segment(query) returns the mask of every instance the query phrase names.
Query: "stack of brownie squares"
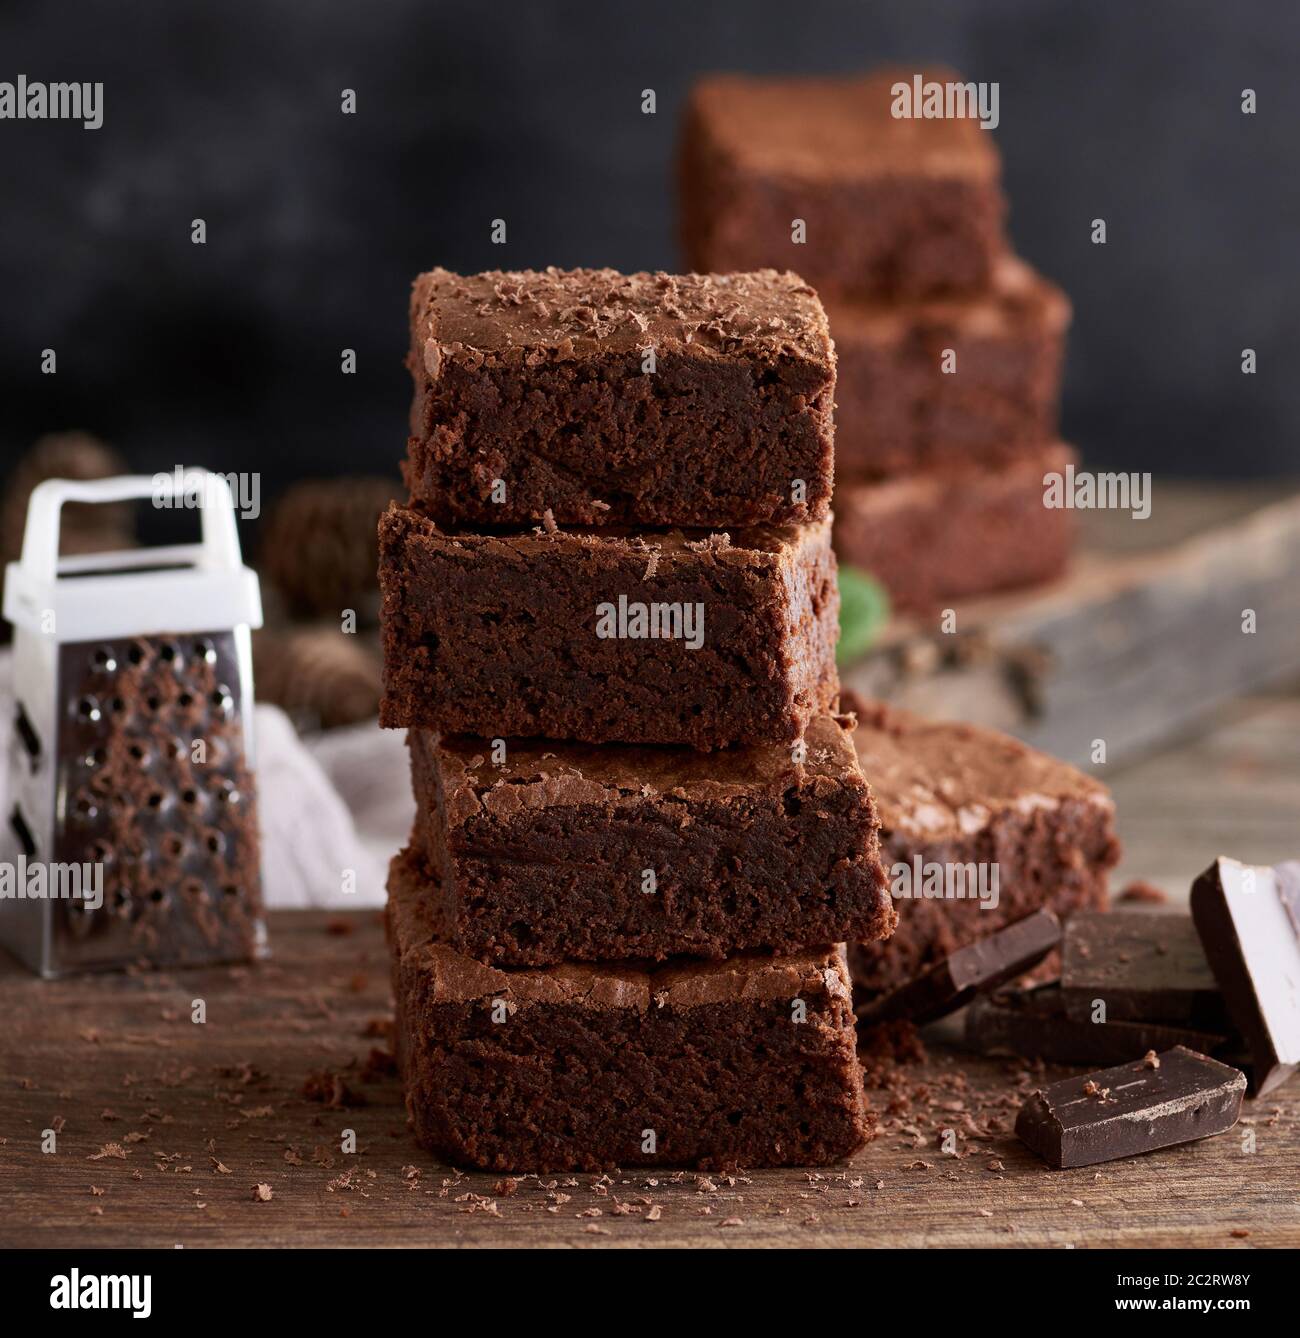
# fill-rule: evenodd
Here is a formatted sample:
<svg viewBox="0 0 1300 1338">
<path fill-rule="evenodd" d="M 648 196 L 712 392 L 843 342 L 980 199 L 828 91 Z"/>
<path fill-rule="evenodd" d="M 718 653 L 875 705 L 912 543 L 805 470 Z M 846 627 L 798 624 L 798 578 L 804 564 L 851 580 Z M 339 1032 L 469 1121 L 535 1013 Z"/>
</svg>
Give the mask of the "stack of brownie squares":
<svg viewBox="0 0 1300 1338">
<path fill-rule="evenodd" d="M 872 1130 L 858 1065 L 845 945 L 886 937 L 895 919 L 879 857 L 878 812 L 838 706 L 836 568 L 831 542 L 835 354 L 817 295 L 793 273 L 682 275 L 550 270 L 460 276 L 436 269 L 415 281 L 411 309 L 414 404 L 405 470 L 409 502 L 389 508 L 379 526 L 385 678 L 381 723 L 407 729 L 418 815 L 409 845 L 390 866 L 388 921 L 397 1008 L 397 1048 L 413 1125 L 423 1145 L 455 1164 L 522 1172 L 646 1165 L 701 1167 L 825 1164 L 853 1152 Z"/>
<path fill-rule="evenodd" d="M 688 105 L 682 140 L 680 193 L 683 243 L 690 268 L 726 269 L 773 265 L 796 267 L 825 302 L 838 355 L 836 546 L 842 561 L 879 579 L 901 611 L 928 612 L 956 599 L 1046 581 L 1064 570 L 1073 543 L 1072 511 L 1044 506 L 1044 475 L 1063 474 L 1076 457 L 1056 439 L 1060 374 L 1070 307 L 1064 294 L 1009 251 L 999 157 L 991 135 L 976 119 L 895 117 L 897 85 L 914 86 L 913 70 L 890 70 L 849 79 L 759 79 L 720 75 L 698 84 Z M 923 88 L 956 83 L 951 71 L 920 71 Z"/>
</svg>

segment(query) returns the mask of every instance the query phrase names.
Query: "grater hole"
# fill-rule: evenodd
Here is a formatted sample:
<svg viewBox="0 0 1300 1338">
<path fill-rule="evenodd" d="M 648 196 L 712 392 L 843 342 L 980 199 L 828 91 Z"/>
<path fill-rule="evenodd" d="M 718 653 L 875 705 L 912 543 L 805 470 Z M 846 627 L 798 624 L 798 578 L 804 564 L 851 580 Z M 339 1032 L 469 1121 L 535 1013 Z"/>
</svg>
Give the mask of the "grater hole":
<svg viewBox="0 0 1300 1338">
<path fill-rule="evenodd" d="M 36 843 L 29 827 L 19 807 L 15 805 L 11 812 L 10 819 L 10 826 L 19 843 L 25 857 L 29 859 L 34 857 L 36 853 Z"/>
<path fill-rule="evenodd" d="M 111 647 L 105 646 L 98 648 L 91 656 L 91 666 L 93 671 L 106 674 L 116 673 L 117 667 L 117 662 Z"/>
<path fill-rule="evenodd" d="M 35 770 L 41 751 L 40 739 L 22 703 L 18 703 L 15 719 L 15 728 L 24 748 L 31 759 L 33 772 Z"/>
</svg>

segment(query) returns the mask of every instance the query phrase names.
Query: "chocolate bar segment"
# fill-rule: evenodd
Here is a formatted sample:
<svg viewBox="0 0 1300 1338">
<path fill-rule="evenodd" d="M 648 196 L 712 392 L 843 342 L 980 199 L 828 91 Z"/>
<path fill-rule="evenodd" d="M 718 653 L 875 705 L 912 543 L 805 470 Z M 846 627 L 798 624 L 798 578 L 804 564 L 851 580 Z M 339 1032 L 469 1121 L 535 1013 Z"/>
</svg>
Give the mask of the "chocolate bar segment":
<svg viewBox="0 0 1300 1338">
<path fill-rule="evenodd" d="M 1260 1096 L 1282 1084 L 1300 1065 L 1300 862 L 1288 862 L 1273 868 L 1247 865 L 1222 856 L 1195 881 L 1191 893 L 1191 915 L 1212 974 L 1222 991 L 1230 1015 L 1246 1041 L 1251 1060 L 1252 1092 Z"/>
<path fill-rule="evenodd" d="M 1244 1073 L 1179 1045 L 1161 1054 L 1086 1075 L 1065 1079 L 1037 1091 L 1026 1101 L 1016 1120 L 1015 1133 L 1029 1148 L 1055 1168 L 1080 1168 L 1226 1132 L 1237 1123 L 1246 1086 Z"/>
<path fill-rule="evenodd" d="M 506 971 L 481 964 L 436 941 L 425 888 L 411 879 L 400 855 L 390 873 L 387 923 L 394 964 L 398 1051 L 416 1136 L 428 1149 L 456 1164 L 503 1171 L 599 1170 L 614 1166 L 670 1165 L 717 1169 L 745 1166 L 821 1165 L 849 1156 L 872 1130 L 858 1061 L 850 990 L 842 946 L 807 950 L 787 956 L 743 955 L 712 964 L 680 959 L 661 967 L 574 964 Z"/>
<path fill-rule="evenodd" d="M 486 740 L 413 731 L 408 738 L 418 812 L 412 842 L 438 878 L 427 880 L 443 905 L 447 941 L 458 950 L 491 964 L 516 966 L 639 958 L 659 960 L 677 953 L 717 960 L 747 949 L 796 950 L 809 944 L 886 936 L 896 919 L 879 861 L 875 808 L 844 723 L 827 715 L 810 724 L 799 762 L 788 745 L 772 744 L 704 753 L 667 748 L 510 740 L 497 750 Z"/>
<path fill-rule="evenodd" d="M 1084 911 L 1070 918 L 1065 927 L 1062 955 L 1061 998 L 1068 1016 L 1084 1023 L 1093 1020 L 1098 1004 L 1104 1004 L 1106 1020 L 1158 1021 L 1218 1032 L 1226 1031 L 1227 1017 L 1223 999 L 1190 916 L 1176 912 L 1124 911 L 1108 914 Z"/>
<path fill-rule="evenodd" d="M 553 518 L 558 524 L 728 526 L 819 520 L 827 515 L 832 488 L 835 357 L 824 312 L 814 290 L 795 274 L 774 272 L 681 275 L 550 269 L 466 276 L 436 270 L 418 277 L 412 294 L 410 367 L 416 383 L 406 474 L 412 497 L 442 522 L 473 527 L 516 525 Z"/>
<path fill-rule="evenodd" d="M 1056 982 L 1024 990 L 1006 990 L 973 999 L 965 1015 L 965 1043 L 970 1050 L 991 1055 L 1006 1055 L 1052 1063 L 1108 1066 L 1139 1059 L 1149 1051 L 1159 1052 L 1179 1045 L 1201 1053 L 1217 1053 L 1227 1040 L 1224 1036 L 1158 1023 L 1112 1020 L 1101 1023 L 1071 1019 L 1065 1012 Z"/>
<path fill-rule="evenodd" d="M 861 1021 L 871 1023 L 905 1019 L 920 1024 L 945 1016 L 966 1005 L 978 992 L 991 990 L 1021 975 L 1041 961 L 1060 941 L 1061 927 L 1058 918 L 1049 910 L 1040 911 L 957 949 L 913 981 L 866 1004 L 859 1014 Z"/>
</svg>

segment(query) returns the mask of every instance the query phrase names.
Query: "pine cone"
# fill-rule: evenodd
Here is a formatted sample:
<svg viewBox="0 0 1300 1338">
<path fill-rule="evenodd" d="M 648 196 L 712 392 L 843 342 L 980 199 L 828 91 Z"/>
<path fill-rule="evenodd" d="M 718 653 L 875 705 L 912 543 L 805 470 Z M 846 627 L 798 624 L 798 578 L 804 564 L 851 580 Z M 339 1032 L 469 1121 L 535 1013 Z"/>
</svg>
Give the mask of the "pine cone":
<svg viewBox="0 0 1300 1338">
<path fill-rule="evenodd" d="M 127 473 L 125 464 L 115 451 L 94 437 L 79 431 L 43 435 L 20 460 L 7 480 L 0 506 L 0 551 L 7 562 L 20 556 L 30 496 L 38 484 L 52 478 L 88 481 Z M 135 546 L 133 516 L 129 503 L 91 505 L 70 503 L 63 508 L 60 520 L 62 553 L 81 553 L 116 550 Z"/>
<path fill-rule="evenodd" d="M 377 624 L 379 601 L 377 578 L 378 553 L 377 530 L 380 514 L 400 491 L 397 482 L 373 476 L 302 481 L 284 493 L 269 513 L 259 549 L 261 571 L 282 597 L 287 608 L 295 616 L 338 618 L 345 609 L 354 609 L 362 626 Z"/>
<path fill-rule="evenodd" d="M 319 624 L 287 629 L 262 629 L 253 635 L 254 676 L 256 699 L 280 706 L 300 730 L 337 727 L 376 717 L 381 688 L 381 660 L 378 646 L 372 640 L 341 632 L 336 626 Z"/>
</svg>

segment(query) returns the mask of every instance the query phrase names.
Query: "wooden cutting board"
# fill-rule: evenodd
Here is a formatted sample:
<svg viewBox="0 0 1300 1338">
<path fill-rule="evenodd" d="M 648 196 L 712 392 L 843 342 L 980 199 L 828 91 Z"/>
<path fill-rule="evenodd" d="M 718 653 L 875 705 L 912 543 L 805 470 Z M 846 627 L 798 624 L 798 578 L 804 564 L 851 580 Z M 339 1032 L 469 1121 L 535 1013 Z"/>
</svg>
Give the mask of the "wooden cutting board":
<svg viewBox="0 0 1300 1338">
<path fill-rule="evenodd" d="M 1300 680 L 1300 493 L 1283 485 L 1156 483 L 1148 519 L 1110 511 L 1081 513 L 1080 555 L 1065 579 L 1040 589 L 955 603 L 956 631 L 942 631 L 938 614 L 924 622 L 897 619 L 867 656 L 841 671 L 845 686 L 933 715 L 993 725 L 1081 766 L 1090 767 L 1095 740 L 1105 740 L 1107 765 L 1127 761 L 1186 735 L 1214 709 L 1234 697 L 1275 684 Z M 1255 631 L 1243 632 L 1243 613 L 1253 609 Z"/>
</svg>

